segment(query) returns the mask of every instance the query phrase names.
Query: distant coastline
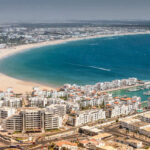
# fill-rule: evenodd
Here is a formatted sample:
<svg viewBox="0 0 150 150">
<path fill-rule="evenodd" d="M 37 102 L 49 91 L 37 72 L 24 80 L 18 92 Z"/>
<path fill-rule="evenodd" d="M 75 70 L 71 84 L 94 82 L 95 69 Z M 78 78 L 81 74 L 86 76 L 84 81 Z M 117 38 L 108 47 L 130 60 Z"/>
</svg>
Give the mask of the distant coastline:
<svg viewBox="0 0 150 150">
<path fill-rule="evenodd" d="M 32 44 L 21 45 L 14 47 L 4 49 L 0 49 L 0 59 L 3 59 L 12 55 L 22 52 L 26 50 L 29 50 L 35 48 L 47 46 L 61 44 L 68 42 L 76 41 L 81 40 L 91 39 L 98 38 L 112 37 L 117 36 L 133 35 L 150 34 L 150 31 L 146 32 L 138 32 L 117 34 L 101 35 L 90 36 L 86 37 L 78 38 L 72 38 L 61 40 L 50 41 L 38 43 Z M 15 92 L 24 92 L 31 91 L 31 88 L 34 86 L 41 86 L 41 88 L 53 89 L 55 88 L 43 85 L 30 82 L 24 81 L 10 77 L 6 75 L 2 74 L 0 74 L 0 80 L 1 84 L 0 86 L 0 90 L 4 90 L 9 87 L 13 87 Z"/>
<path fill-rule="evenodd" d="M 26 50 L 28 50 L 41 47 L 53 45 L 62 44 L 68 42 L 83 40 L 93 39 L 98 38 L 113 37 L 121 36 L 134 35 L 139 35 L 150 34 L 150 31 L 146 31 L 148 32 L 136 32 L 135 34 L 135 32 L 115 34 L 102 35 L 98 35 L 83 37 L 75 38 L 71 38 L 59 40 L 49 41 L 38 43 L 29 44 L 21 45 L 13 47 L 8 48 L 0 49 L 0 59 L 2 59 L 11 55 L 13 55 L 17 53 L 22 52 Z"/>
</svg>

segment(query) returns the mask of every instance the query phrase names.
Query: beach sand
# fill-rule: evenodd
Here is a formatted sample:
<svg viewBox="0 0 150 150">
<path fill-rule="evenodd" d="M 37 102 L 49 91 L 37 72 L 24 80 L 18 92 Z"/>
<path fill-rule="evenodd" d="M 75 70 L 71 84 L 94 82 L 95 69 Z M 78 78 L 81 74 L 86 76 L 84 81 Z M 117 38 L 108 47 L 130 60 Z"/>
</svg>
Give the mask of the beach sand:
<svg viewBox="0 0 150 150">
<path fill-rule="evenodd" d="M 33 87 L 37 86 L 41 88 L 40 89 L 54 90 L 54 88 L 44 85 L 36 83 L 25 81 L 13 78 L 6 75 L 0 73 L 0 90 L 3 91 L 7 90 L 7 88 L 11 87 L 15 93 L 22 93 L 31 92 L 33 88 Z"/>
<path fill-rule="evenodd" d="M 147 31 L 148 32 L 144 32 L 128 33 L 116 34 L 102 35 L 98 35 L 85 37 L 79 38 L 73 38 L 62 40 L 51 41 L 43 42 L 39 43 L 31 44 L 22 45 L 10 48 L 2 49 L 0 49 L 0 59 L 2 59 L 11 55 L 13 55 L 20 52 L 34 48 L 45 46 L 52 45 L 60 44 L 72 41 L 82 40 L 96 38 L 108 37 L 119 36 L 129 35 L 146 34 L 150 34 L 150 30 L 149 32 Z M 7 76 L 3 74 L 0 74 L 0 90 L 5 90 L 9 87 L 11 87 L 13 88 L 15 92 L 22 92 L 22 93 L 31 91 L 34 86 L 39 86 L 42 90 L 42 88 L 50 90 L 55 88 L 52 87 L 43 85 L 31 82 L 24 81 L 10 77 Z"/>
</svg>

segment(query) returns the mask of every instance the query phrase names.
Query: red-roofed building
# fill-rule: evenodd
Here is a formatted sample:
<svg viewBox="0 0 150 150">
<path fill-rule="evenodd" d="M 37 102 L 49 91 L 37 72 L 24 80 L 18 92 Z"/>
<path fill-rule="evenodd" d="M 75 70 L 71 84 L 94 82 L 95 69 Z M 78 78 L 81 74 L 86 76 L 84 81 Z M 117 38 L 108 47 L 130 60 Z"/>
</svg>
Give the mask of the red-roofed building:
<svg viewBox="0 0 150 150">
<path fill-rule="evenodd" d="M 57 149 L 60 150 L 63 148 L 67 148 L 69 150 L 77 150 L 78 148 L 77 143 L 73 143 L 69 141 L 65 140 L 61 141 L 59 141 L 55 143 Z"/>
</svg>

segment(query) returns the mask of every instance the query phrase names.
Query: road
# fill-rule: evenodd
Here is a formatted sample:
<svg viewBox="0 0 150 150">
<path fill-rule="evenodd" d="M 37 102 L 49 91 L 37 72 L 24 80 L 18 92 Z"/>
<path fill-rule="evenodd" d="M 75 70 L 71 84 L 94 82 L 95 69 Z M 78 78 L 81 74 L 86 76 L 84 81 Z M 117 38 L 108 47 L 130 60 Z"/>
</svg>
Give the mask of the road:
<svg viewBox="0 0 150 150">
<path fill-rule="evenodd" d="M 133 138 L 137 140 L 144 142 L 142 143 L 148 146 L 150 146 L 150 142 L 148 142 L 140 138 L 134 137 L 131 136 L 123 133 L 119 132 L 119 128 L 120 124 L 118 123 L 117 125 L 113 127 L 114 126 L 106 127 L 105 126 L 104 131 L 108 132 L 114 135 L 122 137 L 129 137 L 133 139 Z"/>
</svg>

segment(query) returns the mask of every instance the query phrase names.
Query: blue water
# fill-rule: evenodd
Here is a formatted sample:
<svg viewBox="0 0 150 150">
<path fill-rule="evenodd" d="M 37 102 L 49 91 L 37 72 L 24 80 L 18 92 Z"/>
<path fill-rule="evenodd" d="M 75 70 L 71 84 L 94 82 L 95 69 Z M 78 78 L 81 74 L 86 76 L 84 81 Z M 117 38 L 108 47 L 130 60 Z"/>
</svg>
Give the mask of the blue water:
<svg viewBox="0 0 150 150">
<path fill-rule="evenodd" d="M 123 96 L 131 97 L 136 96 L 141 97 L 142 102 L 143 101 L 147 101 L 149 98 L 149 96 L 148 95 L 144 95 L 143 93 L 149 91 L 150 91 L 150 89 L 142 89 L 134 92 L 130 92 L 126 89 L 121 89 L 123 90 L 119 90 L 111 92 L 109 93 L 112 93 L 113 97 L 120 96 L 122 97 Z"/>
<path fill-rule="evenodd" d="M 85 40 L 70 42 L 63 44 L 56 45 L 43 47 L 34 49 L 17 54 L 4 59 L 0 61 L 0 72 L 1 72 L 13 77 L 25 80 L 48 84 L 55 86 L 60 86 L 66 83 L 89 84 L 93 84 L 100 81 L 110 81 L 115 79 L 119 79 L 131 77 L 136 77 L 143 80 L 150 80 L 150 35 L 135 35 L 133 36 L 124 36 L 101 38 Z"/>
</svg>

